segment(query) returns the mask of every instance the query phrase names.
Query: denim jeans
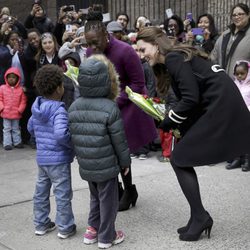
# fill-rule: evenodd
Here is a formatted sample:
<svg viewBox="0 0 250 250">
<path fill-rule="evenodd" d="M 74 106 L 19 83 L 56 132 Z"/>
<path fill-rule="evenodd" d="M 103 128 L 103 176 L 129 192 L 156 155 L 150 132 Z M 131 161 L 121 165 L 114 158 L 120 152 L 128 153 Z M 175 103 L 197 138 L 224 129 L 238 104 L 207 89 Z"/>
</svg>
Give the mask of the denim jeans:
<svg viewBox="0 0 250 250">
<path fill-rule="evenodd" d="M 45 230 L 50 222 L 51 221 L 49 217 L 50 209 L 50 191 L 52 185 L 53 187 L 53 192 L 55 196 L 56 204 L 56 218 L 55 222 L 60 232 L 66 233 L 71 232 L 74 226 L 74 217 L 71 202 L 73 195 L 71 183 L 71 164 L 63 164 L 61 165 L 38 166 L 38 179 L 37 179 L 35 191 L 33 199 L 34 205 L 34 224 L 37 230 Z"/>
<path fill-rule="evenodd" d="M 19 145 L 17 144 L 21 143 L 21 134 L 19 124 L 19 120 L 15 120 L 5 119 L 4 117 L 3 122 L 3 146 L 10 145 L 12 146 L 14 143 L 14 146 Z M 13 139 L 13 144 L 12 142 Z"/>
</svg>

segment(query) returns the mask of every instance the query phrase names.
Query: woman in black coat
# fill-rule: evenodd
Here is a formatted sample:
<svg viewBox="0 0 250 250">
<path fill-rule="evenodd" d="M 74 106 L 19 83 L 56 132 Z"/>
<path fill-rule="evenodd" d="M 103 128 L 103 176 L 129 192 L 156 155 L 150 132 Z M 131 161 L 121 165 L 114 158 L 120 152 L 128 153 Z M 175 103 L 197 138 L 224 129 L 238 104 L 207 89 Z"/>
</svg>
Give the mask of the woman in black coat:
<svg viewBox="0 0 250 250">
<path fill-rule="evenodd" d="M 204 208 L 200 196 L 198 180 L 193 166 L 200 166 L 222 162 L 234 156 L 241 155 L 249 151 L 250 131 L 250 114 L 235 84 L 219 65 L 212 65 L 201 52 L 192 47 L 181 45 L 173 47 L 170 40 L 166 36 L 159 28 L 153 27 L 149 27 L 144 29 L 138 33 L 137 40 L 137 44 L 142 58 L 145 58 L 153 67 L 158 79 L 158 88 L 162 93 L 166 93 L 170 84 L 179 101 L 176 106 L 171 109 L 165 119 L 160 126 L 166 131 L 178 127 L 182 135 L 182 139 L 177 143 L 171 156 L 171 163 L 183 192 L 191 208 L 191 216 L 188 223 L 185 227 L 178 229 L 180 239 L 186 241 L 195 241 L 199 239 L 203 231 L 208 232 L 209 237 L 213 222 L 209 214 Z M 165 68 L 161 66 L 165 64 Z"/>
</svg>

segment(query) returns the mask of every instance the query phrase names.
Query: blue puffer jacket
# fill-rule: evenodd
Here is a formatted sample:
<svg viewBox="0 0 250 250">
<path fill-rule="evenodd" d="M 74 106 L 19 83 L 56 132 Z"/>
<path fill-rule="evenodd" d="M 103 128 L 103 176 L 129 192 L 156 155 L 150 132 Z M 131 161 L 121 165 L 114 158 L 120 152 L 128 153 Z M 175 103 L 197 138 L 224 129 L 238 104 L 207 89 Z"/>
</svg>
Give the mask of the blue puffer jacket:
<svg viewBox="0 0 250 250">
<path fill-rule="evenodd" d="M 36 140 L 37 152 L 37 162 L 39 166 L 44 165 L 57 165 L 62 164 L 69 163 L 73 161 L 73 152 L 71 144 L 71 141 L 68 124 L 68 114 L 66 110 L 63 102 L 46 99 L 38 95 L 32 107 L 32 115 L 28 123 L 28 130 L 31 134 L 35 136 Z"/>
</svg>

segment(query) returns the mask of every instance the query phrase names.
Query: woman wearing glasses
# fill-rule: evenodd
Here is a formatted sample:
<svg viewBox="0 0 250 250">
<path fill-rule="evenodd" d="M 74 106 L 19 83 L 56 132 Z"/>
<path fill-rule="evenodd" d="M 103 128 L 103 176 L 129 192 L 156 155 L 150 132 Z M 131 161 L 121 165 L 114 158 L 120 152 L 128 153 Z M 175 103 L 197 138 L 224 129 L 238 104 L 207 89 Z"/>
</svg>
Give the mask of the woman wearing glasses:
<svg viewBox="0 0 250 250">
<path fill-rule="evenodd" d="M 211 54 L 211 58 L 213 62 L 221 65 L 226 71 L 230 77 L 233 77 L 233 72 L 234 66 L 238 60 L 245 60 L 250 61 L 250 45 L 249 47 L 250 39 L 250 27 L 249 6 L 242 3 L 237 3 L 232 9 L 230 14 L 232 22 L 229 27 L 229 29 L 222 33 L 222 34 L 218 39 Z"/>
</svg>

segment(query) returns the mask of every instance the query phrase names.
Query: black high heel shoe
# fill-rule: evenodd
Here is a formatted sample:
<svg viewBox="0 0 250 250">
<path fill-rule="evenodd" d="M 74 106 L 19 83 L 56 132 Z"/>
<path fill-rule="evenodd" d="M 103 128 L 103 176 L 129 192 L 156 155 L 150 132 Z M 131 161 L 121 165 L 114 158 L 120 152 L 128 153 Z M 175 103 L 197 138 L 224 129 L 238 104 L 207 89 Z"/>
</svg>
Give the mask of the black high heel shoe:
<svg viewBox="0 0 250 250">
<path fill-rule="evenodd" d="M 207 234 L 209 239 L 210 237 L 211 231 L 213 224 L 213 220 L 209 215 L 209 217 L 205 222 L 205 223 L 198 228 L 197 229 L 197 233 L 193 234 L 189 234 L 188 231 L 185 233 L 179 235 L 179 239 L 183 241 L 195 241 L 199 240 L 200 237 L 203 231 L 205 231 L 205 234 Z"/>
<path fill-rule="evenodd" d="M 186 226 L 182 227 L 177 229 L 177 233 L 180 234 L 186 233 L 188 230 L 192 221 L 192 218 L 190 218 Z"/>
<path fill-rule="evenodd" d="M 188 230 L 190 226 L 192 221 L 192 217 L 191 216 L 186 226 L 182 227 L 177 229 L 177 233 L 180 234 L 186 233 Z M 210 217 L 211 217 L 209 213 L 206 211 L 207 216 Z"/>
<path fill-rule="evenodd" d="M 133 185 L 127 189 L 124 190 L 122 197 L 119 203 L 119 206 L 118 211 L 124 211 L 129 209 L 132 204 L 132 208 L 133 207 L 137 204 L 136 203 L 138 196 L 137 190 L 135 185 Z"/>
</svg>

